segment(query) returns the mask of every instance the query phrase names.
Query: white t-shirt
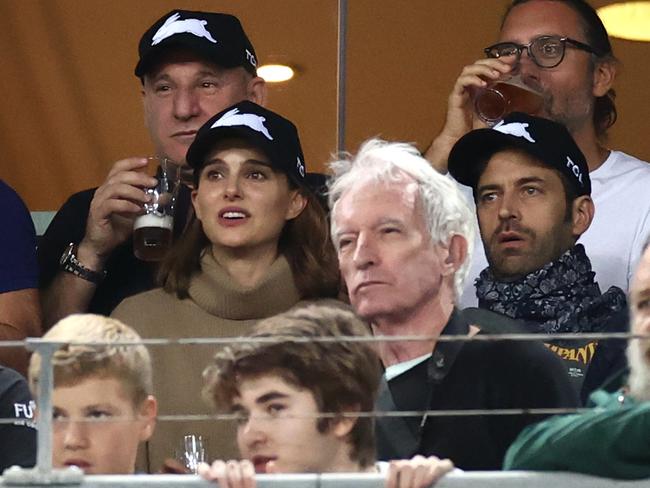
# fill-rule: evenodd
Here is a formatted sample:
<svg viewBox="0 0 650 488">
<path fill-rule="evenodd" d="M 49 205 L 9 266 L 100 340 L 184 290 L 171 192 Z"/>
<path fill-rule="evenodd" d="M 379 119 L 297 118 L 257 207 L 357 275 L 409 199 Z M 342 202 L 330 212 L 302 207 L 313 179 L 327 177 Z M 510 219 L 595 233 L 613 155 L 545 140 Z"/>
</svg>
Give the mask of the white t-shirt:
<svg viewBox="0 0 650 488">
<path fill-rule="evenodd" d="M 650 164 L 619 151 L 611 151 L 609 156 L 601 166 L 590 173 L 595 213 L 591 226 L 578 241 L 584 245 L 602 293 L 612 286 L 617 286 L 627 292 L 644 244 L 650 237 Z M 461 308 L 477 306 L 476 291 L 473 283 L 481 271 L 488 266 L 480 236 L 477 235 L 472 262 L 460 302 Z M 463 192 L 474 205 L 470 187 L 462 187 Z"/>
</svg>

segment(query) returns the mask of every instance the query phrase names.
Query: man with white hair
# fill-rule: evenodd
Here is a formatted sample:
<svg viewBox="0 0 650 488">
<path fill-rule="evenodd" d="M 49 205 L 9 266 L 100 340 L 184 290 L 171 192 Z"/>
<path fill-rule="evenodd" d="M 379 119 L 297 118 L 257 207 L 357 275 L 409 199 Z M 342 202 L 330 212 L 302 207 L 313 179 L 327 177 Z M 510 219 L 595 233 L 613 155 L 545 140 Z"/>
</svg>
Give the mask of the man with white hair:
<svg viewBox="0 0 650 488">
<path fill-rule="evenodd" d="M 647 337 L 630 340 L 628 348 L 628 358 L 631 369 L 628 386 L 611 393 L 600 389 L 590 396 L 591 403 L 598 408 L 583 414 L 555 417 L 525 430 L 509 450 L 505 462 L 505 469 L 547 470 L 552 471 L 570 471 L 618 479 L 638 479 L 650 477 L 650 451 L 648 447 L 650 412 L 650 340 L 647 336 L 650 332 L 650 243 L 646 245 L 631 285 L 629 297 L 632 333 Z"/>
<path fill-rule="evenodd" d="M 334 176 L 330 185 L 330 203 L 332 210 L 332 235 L 351 302 L 358 314 L 370 323 L 374 334 L 381 336 L 424 336 L 419 340 L 387 340 L 379 345 L 380 357 L 386 369 L 377 409 L 421 412 L 404 418 L 380 417 L 376 423 L 379 459 L 407 458 L 417 454 L 447 457 L 463 469 L 499 469 L 506 449 L 522 428 L 539 417 L 528 415 L 462 415 L 440 416 L 423 413 L 432 410 L 540 408 L 574 406 L 577 402 L 559 360 L 541 344 L 510 341 L 442 341 L 452 335 L 470 337 L 480 329 L 491 330 L 483 324 L 503 320 L 509 328 L 511 320 L 488 311 L 474 310 L 471 315 L 454 307 L 465 277 L 474 236 L 474 216 L 453 181 L 435 172 L 411 145 L 371 140 L 364 144 L 354 158 L 332 162 Z"/>
</svg>

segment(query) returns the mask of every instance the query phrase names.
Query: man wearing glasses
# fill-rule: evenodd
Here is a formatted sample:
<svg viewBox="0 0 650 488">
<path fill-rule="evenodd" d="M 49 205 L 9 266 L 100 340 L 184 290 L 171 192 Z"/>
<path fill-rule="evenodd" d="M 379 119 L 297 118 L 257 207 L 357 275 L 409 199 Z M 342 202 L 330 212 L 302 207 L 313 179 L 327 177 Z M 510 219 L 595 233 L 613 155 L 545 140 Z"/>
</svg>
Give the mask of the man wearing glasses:
<svg viewBox="0 0 650 488">
<path fill-rule="evenodd" d="M 587 160 L 593 187 L 592 196 L 596 209 L 594 221 L 580 241 L 585 246 L 602 291 L 615 284 L 627 292 L 632 273 L 641 254 L 642 245 L 650 235 L 650 201 L 645 190 L 650 184 L 650 165 L 619 151 L 610 150 L 605 146 L 606 132 L 616 119 L 613 84 L 618 66 L 606 30 L 593 8 L 585 0 L 514 0 L 506 12 L 497 43 L 484 49 L 487 57 L 465 67 L 458 78 L 449 97 L 446 123 L 425 155 L 440 172 L 446 172 L 448 153 L 456 141 L 471 129 L 481 127 L 482 123 L 473 114 L 473 96 L 490 82 L 519 74 L 524 83 L 543 94 L 543 107 L 537 115 L 562 123 L 568 128 Z M 480 271 L 487 266 L 482 246 L 476 246 L 470 277 L 461 301 L 466 306 L 476 304 L 475 290 L 471 285 Z"/>
</svg>

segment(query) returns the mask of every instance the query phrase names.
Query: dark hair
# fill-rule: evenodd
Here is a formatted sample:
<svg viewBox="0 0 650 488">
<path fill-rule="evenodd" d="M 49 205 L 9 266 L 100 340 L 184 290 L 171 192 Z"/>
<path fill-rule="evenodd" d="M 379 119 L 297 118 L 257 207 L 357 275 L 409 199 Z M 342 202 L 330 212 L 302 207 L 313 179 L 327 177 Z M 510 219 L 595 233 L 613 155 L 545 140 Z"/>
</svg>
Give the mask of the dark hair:
<svg viewBox="0 0 650 488">
<path fill-rule="evenodd" d="M 369 336 L 368 329 L 354 314 L 341 303 L 333 300 L 327 300 L 295 308 L 290 311 L 264 320 L 256 325 L 250 337 L 278 339 L 270 342 L 239 343 L 225 348 L 216 355 L 213 363 L 204 372 L 205 383 L 204 396 L 222 411 L 230 411 L 234 397 L 239 396 L 239 388 L 242 380 L 267 375 L 276 375 L 295 387 L 308 389 L 313 395 L 320 412 L 338 414 L 357 409 L 361 412 L 373 412 L 381 373 L 379 357 L 370 342 L 338 340 L 342 336 Z M 375 459 L 374 420 L 370 417 L 358 417 L 347 439 L 352 448 L 351 457 L 363 467 L 371 466 Z M 327 431 L 337 419 L 325 416 L 317 420 L 317 429 L 322 433 Z M 305 338 L 333 338 L 338 339 L 326 342 L 305 341 Z"/>
<path fill-rule="evenodd" d="M 299 188 L 287 177 L 290 188 L 299 190 L 307 200 L 307 204 L 299 216 L 285 223 L 279 241 L 279 252 L 284 255 L 290 265 L 295 283 L 302 299 L 336 297 L 339 291 L 340 283 L 336 254 L 330 238 L 327 217 L 325 211 L 315 195 L 306 188 Z M 158 274 L 158 281 L 166 292 L 175 294 L 180 299 L 189 297 L 188 291 L 191 277 L 200 270 L 201 255 L 209 249 L 210 242 L 203 230 L 201 222 L 193 215 L 187 229 L 173 246 L 161 264 Z"/>
<path fill-rule="evenodd" d="M 614 55 L 607 31 L 595 9 L 586 0 L 551 0 L 563 3 L 575 11 L 581 20 L 584 34 L 588 45 L 592 47 L 595 52 L 592 56 L 593 63 L 610 62 L 619 63 Z M 616 92 L 611 87 L 606 94 L 595 99 L 594 106 L 593 122 L 599 138 L 604 138 L 607 130 L 617 121 L 617 110 L 615 104 Z M 512 4 L 508 7 L 502 21 L 501 28 L 514 7 L 526 3 L 532 0 L 513 0 Z"/>
</svg>

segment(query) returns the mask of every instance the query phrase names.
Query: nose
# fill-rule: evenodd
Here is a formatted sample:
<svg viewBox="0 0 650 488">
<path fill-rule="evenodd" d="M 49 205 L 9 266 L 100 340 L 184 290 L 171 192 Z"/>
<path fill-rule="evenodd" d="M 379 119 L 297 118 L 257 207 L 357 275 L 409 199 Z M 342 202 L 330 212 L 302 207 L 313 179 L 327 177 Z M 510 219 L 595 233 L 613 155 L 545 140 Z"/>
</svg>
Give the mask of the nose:
<svg viewBox="0 0 650 488">
<path fill-rule="evenodd" d="M 77 450 L 86 448 L 88 445 L 88 438 L 86 426 L 84 422 L 70 420 L 65 422 L 64 430 L 64 448 L 71 450 Z"/>
<path fill-rule="evenodd" d="M 502 197 L 500 203 L 498 214 L 500 220 L 504 221 L 514 219 L 519 220 L 520 216 L 517 196 L 510 192 L 505 192 Z"/>
<path fill-rule="evenodd" d="M 352 260 L 356 268 L 361 270 L 366 269 L 377 264 L 379 260 L 378 254 L 374 240 L 369 234 L 361 232 L 357 239 Z"/>
<path fill-rule="evenodd" d="M 520 75 L 523 80 L 530 77 L 537 78 L 537 73 L 539 68 L 531 56 L 529 47 L 523 47 L 521 51 L 514 61 L 511 72 L 512 75 Z"/>
<path fill-rule="evenodd" d="M 232 173 L 226 177 L 224 192 L 224 199 L 231 201 L 243 198 L 242 197 L 240 177 L 236 174 Z"/>
<path fill-rule="evenodd" d="M 253 450 L 262 446 L 266 442 L 267 438 L 262 422 L 264 420 L 257 419 L 253 416 L 250 416 L 244 424 L 240 425 L 238 435 L 238 440 L 242 453 Z"/>
<path fill-rule="evenodd" d="M 201 113 L 201 107 L 199 95 L 193 88 L 188 87 L 186 88 L 180 88 L 175 92 L 173 105 L 174 117 L 180 120 L 189 120 L 197 116 Z"/>
</svg>

